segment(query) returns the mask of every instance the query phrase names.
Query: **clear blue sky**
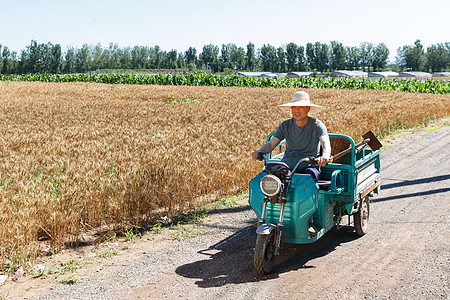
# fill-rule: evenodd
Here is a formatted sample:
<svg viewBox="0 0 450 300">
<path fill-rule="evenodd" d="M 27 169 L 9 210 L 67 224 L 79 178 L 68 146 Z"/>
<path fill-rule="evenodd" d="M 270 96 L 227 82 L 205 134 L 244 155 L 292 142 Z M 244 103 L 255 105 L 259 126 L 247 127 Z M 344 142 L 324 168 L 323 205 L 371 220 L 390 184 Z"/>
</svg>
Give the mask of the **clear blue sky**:
<svg viewBox="0 0 450 300">
<path fill-rule="evenodd" d="M 415 40 L 420 39 L 425 48 L 433 44 L 450 42 L 450 0 L 316 0 L 248 0 L 164 0 L 78 0 L 74 1 L 56 0 L 2 0 L 0 7 L 0 44 L 18 52 L 25 49 L 32 40 L 42 43 L 60 44 L 64 52 L 70 46 L 79 48 L 84 44 L 108 46 L 110 42 L 117 43 L 121 48 L 129 46 L 158 46 L 167 51 L 175 49 L 179 52 L 185 52 L 191 45 L 197 49 L 198 55 L 205 44 L 214 44 L 221 48 L 221 44 L 232 43 L 244 47 L 251 41 L 258 49 L 265 43 L 277 47 L 285 45 L 291 42 L 304 46 L 309 42 L 320 42 L 329 44 L 333 40 L 340 42 L 347 46 L 359 46 L 360 42 L 383 43 L 389 48 L 391 61 L 395 57 L 398 48 L 404 45 L 413 45 Z"/>
</svg>

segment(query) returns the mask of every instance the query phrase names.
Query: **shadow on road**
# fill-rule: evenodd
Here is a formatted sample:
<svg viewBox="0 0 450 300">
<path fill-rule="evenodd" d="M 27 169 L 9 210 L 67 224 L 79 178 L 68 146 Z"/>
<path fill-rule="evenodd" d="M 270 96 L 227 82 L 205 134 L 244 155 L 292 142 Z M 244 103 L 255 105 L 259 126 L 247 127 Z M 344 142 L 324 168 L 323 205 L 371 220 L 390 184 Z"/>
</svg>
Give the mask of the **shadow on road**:
<svg viewBox="0 0 450 300">
<path fill-rule="evenodd" d="M 441 193 L 449 192 L 450 188 L 441 188 L 439 189 L 431 190 L 407 194 L 403 194 L 392 196 L 385 197 L 373 199 L 372 198 L 371 202 L 379 202 L 393 200 L 408 198 L 415 197 L 424 196 Z"/>
<path fill-rule="evenodd" d="M 370 201 L 374 202 L 380 202 L 392 200 L 403 199 L 414 197 L 418 197 L 436 194 L 449 192 L 450 188 L 448 188 L 444 182 L 442 185 L 444 187 L 431 190 L 421 191 L 417 191 L 417 187 L 414 186 L 421 184 L 425 184 L 441 182 L 448 180 L 450 180 L 450 175 L 442 175 L 412 180 L 402 180 L 387 178 L 387 180 L 398 180 L 399 182 L 392 183 L 388 184 L 383 184 L 381 187 L 381 191 L 385 190 L 398 188 L 406 186 L 415 188 L 415 192 L 406 194 L 400 194 L 389 196 L 377 198 Z"/>
<path fill-rule="evenodd" d="M 180 266 L 176 270 L 176 274 L 186 277 L 199 279 L 195 283 L 200 287 L 206 288 L 223 286 L 229 284 L 240 284 L 250 282 L 254 282 L 278 278 L 279 274 L 295 270 L 306 268 L 313 268 L 314 264 L 308 264 L 311 260 L 328 254 L 341 244 L 353 241 L 359 237 L 354 232 L 353 227 L 345 226 L 338 229 L 333 229 L 315 243 L 306 245 L 282 244 L 281 252 L 272 273 L 265 276 L 259 276 L 253 266 L 253 259 L 254 247 L 256 240 L 255 226 L 248 226 L 207 249 L 198 251 L 207 257 L 204 259 Z"/>
<path fill-rule="evenodd" d="M 429 183 L 433 182 L 449 180 L 450 179 L 450 175 L 446 174 L 448 175 L 443 175 L 425 178 L 423 178 L 412 180 L 399 180 L 399 182 L 388 184 L 382 184 L 381 189 L 384 190 L 394 188 L 419 184 Z M 387 178 L 387 180 L 398 180 L 396 179 L 391 179 Z"/>
</svg>

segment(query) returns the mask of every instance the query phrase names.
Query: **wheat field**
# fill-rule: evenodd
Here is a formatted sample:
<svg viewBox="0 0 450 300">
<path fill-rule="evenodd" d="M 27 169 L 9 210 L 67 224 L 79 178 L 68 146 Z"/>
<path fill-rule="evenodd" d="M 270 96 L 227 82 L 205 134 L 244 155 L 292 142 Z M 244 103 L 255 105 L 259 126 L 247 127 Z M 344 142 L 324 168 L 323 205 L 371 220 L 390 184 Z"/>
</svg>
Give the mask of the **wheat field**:
<svg viewBox="0 0 450 300">
<path fill-rule="evenodd" d="M 283 120 L 290 117 L 290 109 L 275 106 L 289 101 L 296 90 L 265 88 L 117 85 L 84 83 L 0 82 L 0 218 L 0 258 L 4 265 L 8 260 L 31 256 L 40 246 L 39 239 L 50 239 L 52 249 L 55 253 L 64 245 L 78 242 L 82 231 L 107 225 L 119 230 L 151 222 L 157 216 L 192 208 L 221 196 L 247 191 L 249 180 L 263 167 L 260 162 L 252 161 L 250 154 L 265 142 L 265 138 Z M 356 138 L 370 129 L 380 136 L 401 126 L 411 127 L 428 120 L 448 115 L 450 96 L 380 91 L 309 89 L 312 102 L 325 107 L 312 110 L 310 116 L 320 118 L 332 133 L 344 133 Z"/>
</svg>

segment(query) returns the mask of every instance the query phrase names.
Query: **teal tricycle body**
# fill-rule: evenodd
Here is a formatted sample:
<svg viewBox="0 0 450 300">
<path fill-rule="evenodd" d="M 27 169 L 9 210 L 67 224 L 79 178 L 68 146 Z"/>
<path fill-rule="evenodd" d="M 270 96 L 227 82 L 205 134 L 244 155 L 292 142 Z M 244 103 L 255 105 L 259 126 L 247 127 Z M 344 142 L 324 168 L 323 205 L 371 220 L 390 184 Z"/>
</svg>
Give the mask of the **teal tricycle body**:
<svg viewBox="0 0 450 300">
<path fill-rule="evenodd" d="M 265 163 L 263 171 L 250 181 L 249 192 L 249 203 L 258 218 L 257 240 L 255 250 L 255 267 L 259 273 L 265 274 L 271 271 L 275 258 L 279 253 L 281 242 L 304 244 L 315 242 L 334 226 L 338 225 L 344 215 L 353 216 L 353 224 L 358 235 L 364 235 L 367 230 L 369 214 L 369 198 L 380 191 L 380 151 L 371 149 L 363 142 L 356 145 L 352 138 L 346 135 L 338 134 L 329 134 L 332 145 L 333 153 L 341 150 L 336 145 L 347 148 L 341 154 L 339 158 L 321 168 L 320 180 L 316 183 L 310 175 L 296 173 L 291 170 L 286 170 L 280 161 L 283 155 L 283 140 L 277 148 L 278 154 L 273 152 L 265 156 Z M 305 160 L 313 162 L 313 158 Z M 268 136 L 267 141 L 274 134 Z"/>
</svg>

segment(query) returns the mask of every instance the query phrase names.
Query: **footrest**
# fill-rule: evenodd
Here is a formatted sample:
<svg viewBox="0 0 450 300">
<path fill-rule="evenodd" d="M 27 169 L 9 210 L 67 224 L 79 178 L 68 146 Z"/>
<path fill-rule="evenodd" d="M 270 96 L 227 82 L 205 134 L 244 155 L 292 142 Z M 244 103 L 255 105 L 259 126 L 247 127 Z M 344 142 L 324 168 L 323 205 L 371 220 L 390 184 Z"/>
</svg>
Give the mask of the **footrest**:
<svg viewBox="0 0 450 300">
<path fill-rule="evenodd" d="M 320 190 L 324 190 L 328 191 L 329 190 L 331 185 L 331 181 L 327 180 L 319 180 L 317 181 L 317 185 L 318 185 Z"/>
</svg>

